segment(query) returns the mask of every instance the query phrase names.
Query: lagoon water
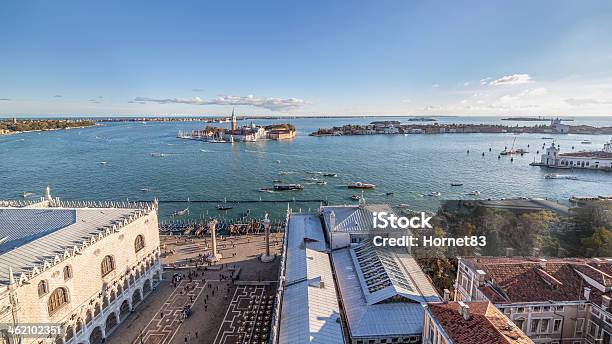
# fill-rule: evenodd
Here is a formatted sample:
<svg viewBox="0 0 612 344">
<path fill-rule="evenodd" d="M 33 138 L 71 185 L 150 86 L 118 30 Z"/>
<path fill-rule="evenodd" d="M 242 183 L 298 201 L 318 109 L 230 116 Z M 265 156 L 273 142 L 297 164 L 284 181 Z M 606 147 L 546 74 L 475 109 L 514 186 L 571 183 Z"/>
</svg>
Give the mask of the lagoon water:
<svg viewBox="0 0 612 344">
<path fill-rule="evenodd" d="M 364 192 L 367 202 L 386 202 L 394 205 L 407 204 L 416 209 L 432 209 L 443 199 L 471 199 L 467 192 L 479 190 L 482 198 L 539 197 L 566 200 L 573 195 L 591 195 L 612 194 L 612 173 L 592 171 L 554 171 L 528 165 L 541 154 L 543 144 L 550 144 L 550 140 L 542 140 L 542 134 L 466 134 L 322 137 L 309 137 L 309 133 L 319 128 L 352 123 L 367 123 L 385 118 L 306 118 L 290 120 L 298 129 L 298 136 L 292 141 L 265 141 L 254 143 L 217 144 L 180 140 L 175 137 L 179 130 L 201 129 L 205 124 L 200 122 L 130 123 L 105 124 L 91 128 L 39 133 L 27 133 L 0 137 L 0 199 L 20 199 L 23 192 L 33 192 L 32 197 L 39 197 L 45 185 L 50 185 L 54 195 L 66 199 L 103 200 L 149 200 L 155 197 L 161 200 L 259 200 L 322 199 L 334 204 L 356 203 L 349 198 L 358 191 L 346 189 L 348 181 L 363 181 L 376 184 L 378 188 Z M 188 207 L 192 218 L 211 216 L 236 217 L 248 208 L 256 215 L 268 210 L 276 217 L 282 216 L 286 203 L 253 203 L 240 205 L 221 214 L 215 209 L 216 203 L 195 203 L 161 203 L 161 213 L 164 218 L 174 211 Z M 612 136 L 553 135 L 563 152 L 600 149 Z M 502 121 L 498 118 L 440 117 L 442 123 L 496 123 L 508 125 L 535 125 L 543 122 L 516 122 Z M 306 184 L 304 191 L 265 193 L 257 192 L 260 187 L 271 187 L 274 179 Z M 308 170 L 339 173 L 336 178 L 327 177 L 328 185 L 307 185 L 304 177 L 324 177 L 307 174 Z M 517 147 L 528 148 L 529 153 L 522 156 L 497 158 L 506 145 L 510 147 L 515 138 Z M 569 123 L 612 127 L 612 118 L 579 118 Z M 554 172 L 574 174 L 579 180 L 545 180 L 543 175 Z M 316 208 L 318 203 L 297 203 L 290 205 L 294 208 Z M 269 124 L 288 120 L 257 120 L 255 124 Z M 451 187 L 450 182 L 464 183 L 463 187 Z M 442 193 L 441 197 L 426 196 L 434 191 Z M 593 141 L 590 145 L 580 144 L 585 138 Z M 153 157 L 151 153 L 163 153 L 165 157 Z M 279 171 L 292 172 L 285 175 L 278 175 Z M 406 121 L 397 117 L 387 119 Z"/>
</svg>

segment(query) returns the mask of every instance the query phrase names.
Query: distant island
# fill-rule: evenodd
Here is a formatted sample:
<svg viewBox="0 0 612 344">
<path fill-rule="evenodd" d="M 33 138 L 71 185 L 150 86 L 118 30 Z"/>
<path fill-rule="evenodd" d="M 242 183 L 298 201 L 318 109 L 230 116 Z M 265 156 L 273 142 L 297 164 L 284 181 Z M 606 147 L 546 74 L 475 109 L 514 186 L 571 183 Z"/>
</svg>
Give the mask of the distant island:
<svg viewBox="0 0 612 344">
<path fill-rule="evenodd" d="M 551 118 L 547 118 L 542 116 L 537 116 L 539 117 L 510 117 L 500 119 L 503 121 L 551 121 Z M 573 119 L 558 119 L 561 121 L 573 121 Z"/>
<path fill-rule="evenodd" d="M 0 135 L 7 135 L 25 132 L 42 131 L 59 130 L 64 129 L 88 127 L 96 125 L 95 120 L 88 120 L 76 119 L 72 120 L 68 119 L 52 119 L 30 120 L 18 120 L 14 118 L 11 120 L 6 120 L 0 121 Z"/>
</svg>

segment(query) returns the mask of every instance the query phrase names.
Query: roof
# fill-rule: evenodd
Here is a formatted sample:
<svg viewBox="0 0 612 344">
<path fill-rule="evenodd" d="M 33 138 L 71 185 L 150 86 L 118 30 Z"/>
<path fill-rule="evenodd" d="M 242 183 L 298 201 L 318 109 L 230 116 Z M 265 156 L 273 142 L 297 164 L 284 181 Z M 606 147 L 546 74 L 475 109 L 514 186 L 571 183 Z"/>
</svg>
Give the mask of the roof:
<svg viewBox="0 0 612 344">
<path fill-rule="evenodd" d="M 418 335 L 422 333 L 423 303 L 441 300 L 414 259 L 404 251 L 398 250 L 389 250 L 385 252 L 370 252 L 369 244 L 361 244 L 356 246 L 333 251 L 332 256 L 338 284 L 351 335 L 355 337 L 390 336 L 403 336 Z M 400 282 L 406 281 L 406 287 L 401 286 Z M 382 284 L 387 286 L 381 288 L 376 288 Z M 366 259 L 358 259 L 358 255 Z M 375 281 L 373 285 L 370 281 Z"/>
<path fill-rule="evenodd" d="M 323 217 L 326 227 L 327 228 L 335 232 L 347 232 L 351 233 L 368 232 L 373 231 L 373 212 L 380 212 L 395 213 L 388 204 L 367 204 L 363 206 L 357 205 L 335 206 L 328 206 L 322 207 L 323 211 Z M 335 216 L 335 224 L 332 229 L 330 221 L 330 216 L 333 212 Z"/>
<path fill-rule="evenodd" d="M 140 209 L 106 208 L 0 208 L 0 237 L 6 237 L 5 241 L 0 245 L 0 284 L 7 284 L 9 279 L 9 266 L 17 277 L 22 273 L 30 273 L 34 267 L 42 267 L 45 261 L 53 262 L 56 256 L 62 257 L 66 249 L 76 246 L 80 247 L 83 241 L 88 240 L 110 227 L 137 213 Z"/>
<path fill-rule="evenodd" d="M 558 155 L 561 157 L 567 157 L 572 158 L 570 157 L 585 158 L 592 158 L 603 159 L 607 160 L 608 159 L 612 159 L 612 153 L 601 151 L 591 151 L 587 152 L 581 152 L 563 153 Z"/>
<path fill-rule="evenodd" d="M 599 287 L 609 288 L 612 284 L 612 259 L 583 258 L 549 259 L 517 257 L 513 258 L 495 257 L 482 257 L 477 260 L 473 258 L 461 258 L 464 262 L 474 270 L 483 270 L 486 274 L 485 279 L 487 283 L 479 288 L 492 302 L 499 303 L 531 302 L 564 301 L 577 301 L 584 300 L 582 288 L 590 285 L 595 289 Z M 588 277 L 591 281 L 587 280 L 582 276 Z"/>
<path fill-rule="evenodd" d="M 458 302 L 438 303 L 431 303 L 427 305 L 428 309 L 430 313 L 454 344 L 522 344 L 533 343 L 522 331 L 515 326 L 508 327 L 510 320 L 488 301 L 466 303 L 469 307 L 470 318 L 466 321 L 459 312 L 460 306 Z"/>
<path fill-rule="evenodd" d="M 287 226 L 287 259 L 286 272 L 280 323 L 279 343 L 343 343 L 342 327 L 340 321 L 340 308 L 338 304 L 334 279 L 328 254 L 324 252 L 326 248 L 319 217 L 310 215 L 292 215 Z"/>
</svg>

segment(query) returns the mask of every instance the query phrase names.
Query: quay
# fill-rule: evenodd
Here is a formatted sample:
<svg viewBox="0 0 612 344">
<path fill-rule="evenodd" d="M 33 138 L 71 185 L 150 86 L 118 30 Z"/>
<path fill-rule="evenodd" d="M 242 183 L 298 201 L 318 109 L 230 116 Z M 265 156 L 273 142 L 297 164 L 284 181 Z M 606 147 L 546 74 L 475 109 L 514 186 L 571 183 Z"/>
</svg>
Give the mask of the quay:
<svg viewBox="0 0 612 344">
<path fill-rule="evenodd" d="M 271 200 L 261 199 L 256 200 L 158 200 L 158 203 L 232 203 L 236 204 L 245 203 L 319 203 L 323 205 L 328 205 L 328 201 L 321 199 L 297 199 L 293 198 L 291 199 Z M 150 202 L 150 200 L 140 200 L 134 202 Z"/>
</svg>

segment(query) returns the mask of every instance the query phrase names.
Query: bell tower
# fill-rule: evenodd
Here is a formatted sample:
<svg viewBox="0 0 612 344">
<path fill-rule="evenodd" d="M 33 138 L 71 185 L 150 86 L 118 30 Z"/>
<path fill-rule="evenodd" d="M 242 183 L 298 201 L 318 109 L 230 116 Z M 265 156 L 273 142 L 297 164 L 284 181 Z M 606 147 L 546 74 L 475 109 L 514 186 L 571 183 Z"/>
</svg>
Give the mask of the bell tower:
<svg viewBox="0 0 612 344">
<path fill-rule="evenodd" d="M 236 118 L 235 109 L 232 110 L 231 123 L 231 127 L 232 131 L 237 129 L 236 120 Z"/>
</svg>

